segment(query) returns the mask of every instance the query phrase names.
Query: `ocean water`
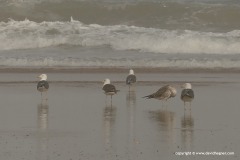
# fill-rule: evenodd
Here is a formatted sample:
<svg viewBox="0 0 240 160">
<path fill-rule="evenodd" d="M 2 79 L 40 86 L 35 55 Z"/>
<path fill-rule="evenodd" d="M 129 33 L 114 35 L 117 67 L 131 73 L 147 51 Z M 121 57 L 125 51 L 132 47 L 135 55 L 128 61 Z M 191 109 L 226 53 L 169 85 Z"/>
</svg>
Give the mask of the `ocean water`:
<svg viewBox="0 0 240 160">
<path fill-rule="evenodd" d="M 236 0 L 0 0 L 0 66 L 5 67 L 80 67 L 109 67 L 132 68 L 136 67 L 141 68 L 178 68 L 187 69 L 191 68 L 198 69 L 240 69 L 240 1 Z"/>
</svg>

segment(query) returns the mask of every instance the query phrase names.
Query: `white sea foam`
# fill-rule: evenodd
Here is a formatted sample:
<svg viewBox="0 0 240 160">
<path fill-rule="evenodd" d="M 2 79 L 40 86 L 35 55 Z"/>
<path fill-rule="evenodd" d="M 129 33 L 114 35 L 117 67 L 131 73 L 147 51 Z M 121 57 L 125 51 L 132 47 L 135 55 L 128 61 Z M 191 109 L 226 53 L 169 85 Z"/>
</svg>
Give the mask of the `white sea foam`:
<svg viewBox="0 0 240 160">
<path fill-rule="evenodd" d="M 147 67 L 154 68 L 158 67 L 179 68 L 190 68 L 188 69 L 197 68 L 209 69 L 218 68 L 240 68 L 240 60 L 235 60 L 235 61 L 227 59 L 206 60 L 190 59 L 188 60 L 184 59 L 180 60 L 168 59 L 164 60 L 154 59 L 139 59 L 113 58 L 109 59 L 101 58 L 84 58 L 80 59 L 68 58 L 60 58 L 62 59 L 52 57 L 48 58 L 38 58 L 40 59 L 35 58 L 29 59 L 31 58 L 25 58 L 0 58 L 0 62 L 1 66 L 14 67 L 62 67 L 60 66 L 69 67 L 127 67 L 125 68 L 134 67 Z"/>
<path fill-rule="evenodd" d="M 240 48 L 240 31 L 236 30 L 231 32 L 223 33 L 202 32 L 185 30 L 168 30 L 149 28 L 122 25 L 108 26 L 103 26 L 95 24 L 87 25 L 84 24 L 79 21 L 71 19 L 71 22 L 44 22 L 38 23 L 28 20 L 20 21 L 10 20 L 7 22 L 0 22 L 0 50 L 9 50 L 20 49 L 39 48 L 63 45 L 90 47 L 103 46 L 107 45 L 116 50 L 135 50 L 145 52 L 162 53 L 177 54 L 175 53 L 190 54 L 239 54 Z"/>
</svg>

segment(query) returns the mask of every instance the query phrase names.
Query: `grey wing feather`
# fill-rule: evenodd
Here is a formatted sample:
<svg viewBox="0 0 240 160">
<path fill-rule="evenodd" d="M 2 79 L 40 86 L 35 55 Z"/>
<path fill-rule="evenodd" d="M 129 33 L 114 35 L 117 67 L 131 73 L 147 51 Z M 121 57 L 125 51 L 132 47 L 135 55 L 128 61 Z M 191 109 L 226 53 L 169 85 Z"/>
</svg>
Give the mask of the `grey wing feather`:
<svg viewBox="0 0 240 160">
<path fill-rule="evenodd" d="M 169 85 L 167 85 L 163 87 L 158 90 L 155 94 L 159 96 L 165 93 L 169 88 L 168 89 Z"/>
<path fill-rule="evenodd" d="M 108 92 L 117 92 L 117 91 L 114 85 L 110 84 L 105 84 L 107 85 L 104 85 L 102 89 L 107 93 Z"/>
<path fill-rule="evenodd" d="M 151 98 L 155 98 L 163 96 L 165 97 L 166 96 L 170 96 L 171 92 L 167 92 L 168 90 L 169 85 L 165 86 L 161 88 L 156 92 L 147 96 L 143 97 L 144 99 L 145 97 L 149 99 Z"/>
<path fill-rule="evenodd" d="M 48 89 L 49 87 L 49 85 L 47 81 L 39 81 L 37 85 L 37 90 L 39 88 L 43 88 Z"/>
<path fill-rule="evenodd" d="M 194 91 L 191 89 L 183 89 L 181 94 L 181 98 L 183 98 L 185 96 L 192 98 L 194 98 Z"/>
<path fill-rule="evenodd" d="M 136 82 L 136 76 L 134 75 L 128 75 L 126 79 L 126 84 L 131 84 Z"/>
</svg>

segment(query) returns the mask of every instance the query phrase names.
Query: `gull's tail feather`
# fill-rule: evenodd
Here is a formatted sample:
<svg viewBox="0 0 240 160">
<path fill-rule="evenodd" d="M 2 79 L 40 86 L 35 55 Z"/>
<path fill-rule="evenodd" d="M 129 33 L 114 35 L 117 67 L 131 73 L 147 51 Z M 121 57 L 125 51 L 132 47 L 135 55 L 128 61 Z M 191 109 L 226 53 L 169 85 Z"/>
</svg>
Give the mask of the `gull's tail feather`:
<svg viewBox="0 0 240 160">
<path fill-rule="evenodd" d="M 131 78 L 127 79 L 127 82 L 126 82 L 129 86 L 132 82 L 133 84 L 133 79 Z"/>
<path fill-rule="evenodd" d="M 152 94 L 150 95 L 148 95 L 141 98 L 144 98 L 149 99 L 154 98 L 154 95 Z"/>
<path fill-rule="evenodd" d="M 126 84 L 130 85 L 131 84 L 131 80 L 127 80 Z"/>
</svg>

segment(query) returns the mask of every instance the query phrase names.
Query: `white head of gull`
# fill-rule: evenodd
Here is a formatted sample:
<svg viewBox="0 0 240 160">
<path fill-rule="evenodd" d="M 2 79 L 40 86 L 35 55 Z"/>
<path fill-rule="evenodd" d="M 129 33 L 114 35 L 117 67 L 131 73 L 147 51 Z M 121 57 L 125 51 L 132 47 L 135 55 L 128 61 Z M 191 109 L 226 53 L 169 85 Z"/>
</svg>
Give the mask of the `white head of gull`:
<svg viewBox="0 0 240 160">
<path fill-rule="evenodd" d="M 107 84 L 110 84 L 110 80 L 111 79 L 107 78 L 103 81 L 103 86 Z"/>
<path fill-rule="evenodd" d="M 42 74 L 37 77 L 40 78 L 40 81 L 46 80 L 45 81 L 47 80 L 47 75 L 46 74 Z"/>
<path fill-rule="evenodd" d="M 192 85 L 190 83 L 186 83 L 182 85 L 182 88 L 185 89 L 192 89 Z"/>
<path fill-rule="evenodd" d="M 134 75 L 134 73 L 133 69 L 130 69 L 129 71 L 129 75 Z"/>
</svg>

